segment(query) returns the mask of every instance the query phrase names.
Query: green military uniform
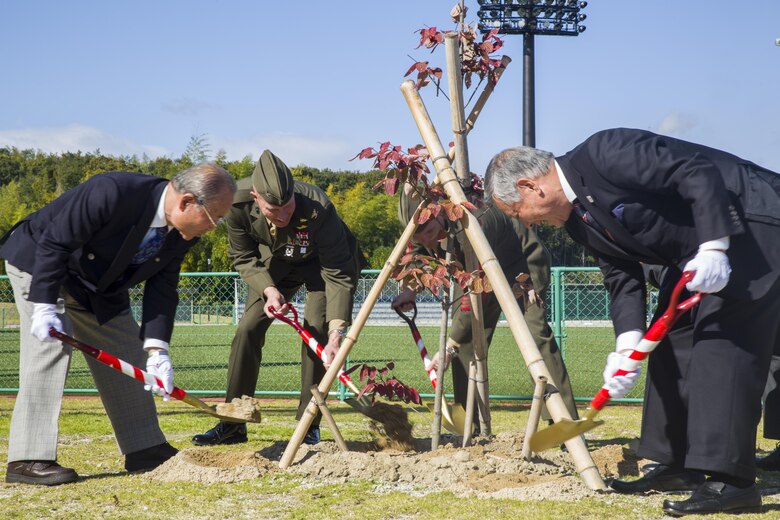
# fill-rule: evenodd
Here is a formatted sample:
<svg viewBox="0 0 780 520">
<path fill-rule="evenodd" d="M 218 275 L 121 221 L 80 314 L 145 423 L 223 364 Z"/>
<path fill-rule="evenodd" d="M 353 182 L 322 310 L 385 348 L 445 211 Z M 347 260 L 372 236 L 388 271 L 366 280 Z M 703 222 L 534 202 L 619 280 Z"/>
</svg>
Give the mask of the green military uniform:
<svg viewBox="0 0 780 520">
<path fill-rule="evenodd" d="M 530 274 L 534 289 L 539 297 L 546 300 L 550 282 L 550 256 L 534 232 L 517 219 L 511 219 L 492 206 L 477 210 L 476 215 L 482 230 L 495 255 L 510 285 L 519 273 Z M 518 302 L 532 336 L 553 379 L 550 383 L 557 388 L 572 418 L 578 418 L 569 378 L 556 341 L 547 321 L 544 308 L 536 304 L 530 305 L 527 310 L 521 297 Z M 452 360 L 453 390 L 455 401 L 465 407 L 467 399 L 468 365 L 474 357 L 472 341 L 471 316 L 471 304 L 468 296 L 464 297 L 462 289 L 455 285 L 452 323 L 449 338 L 460 346 L 457 357 Z M 495 294 L 491 292 L 482 295 L 483 320 L 486 336 L 486 347 L 490 345 L 495 328 L 501 313 L 501 309 Z M 462 241 L 467 240 L 461 224 L 444 220 L 446 226 L 454 226 L 455 242 L 453 249 L 453 258 L 465 265 L 465 258 L 461 247 Z M 417 203 L 403 192 L 399 200 L 399 219 L 404 225 L 409 221 Z M 541 414 L 546 421 L 551 418 L 544 407 Z M 413 248 L 419 252 L 424 247 L 418 244 Z M 437 255 L 444 257 L 445 251 L 440 249 Z M 475 408 L 475 425 L 478 412 Z"/>
<path fill-rule="evenodd" d="M 274 285 L 288 302 L 302 285 L 308 290 L 304 311 L 304 326 L 324 346 L 327 342 L 329 330 L 343 327 L 351 321 L 353 298 L 357 279 L 364 260 L 353 235 L 340 218 L 328 197 L 320 188 L 294 180 L 295 211 L 289 225 L 283 228 L 272 227 L 251 196 L 252 178 L 239 180 L 232 210 L 226 217 L 229 241 L 229 255 L 236 270 L 249 287 L 244 314 L 237 328 L 231 349 L 228 370 L 227 401 L 243 395 L 254 395 L 266 332 L 272 321 L 264 312 L 264 289 Z M 309 388 L 320 381 L 325 372 L 322 364 L 304 344 L 301 349 L 301 397 L 297 417 L 301 417 L 311 397 Z M 258 188 L 260 195 L 267 200 L 267 196 Z M 319 424 L 319 416 L 314 424 Z"/>
<path fill-rule="evenodd" d="M 534 232 L 517 219 L 511 219 L 492 206 L 478 210 L 477 216 L 480 225 L 510 285 L 519 273 L 530 274 L 534 289 L 539 297 L 546 302 L 550 281 L 550 256 Z M 578 418 L 568 374 L 552 331 L 547 321 L 544 308 L 536 303 L 525 308 L 522 298 L 518 302 L 532 336 L 553 379 L 550 383 L 558 389 L 572 418 Z M 453 389 L 456 401 L 465 407 L 468 382 L 468 366 L 473 357 L 471 318 L 471 304 L 468 296 L 463 297 L 463 291 L 456 285 L 451 328 L 449 337 L 460 345 L 457 356 L 452 363 Z M 483 317 L 486 336 L 486 345 L 489 346 L 502 310 L 495 295 L 491 292 L 483 294 L 482 301 Z M 460 242 L 467 239 L 459 223 L 449 223 L 455 226 L 456 245 L 453 257 L 464 264 L 465 259 L 460 247 Z M 550 417 L 545 406 L 541 416 L 548 421 Z"/>
</svg>

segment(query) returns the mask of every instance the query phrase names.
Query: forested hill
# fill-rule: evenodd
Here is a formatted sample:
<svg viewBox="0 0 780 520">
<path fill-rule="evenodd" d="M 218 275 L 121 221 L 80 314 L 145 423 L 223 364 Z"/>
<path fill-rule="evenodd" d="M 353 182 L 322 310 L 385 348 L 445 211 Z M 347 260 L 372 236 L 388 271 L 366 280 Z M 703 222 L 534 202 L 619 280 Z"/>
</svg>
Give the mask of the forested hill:
<svg viewBox="0 0 780 520">
<path fill-rule="evenodd" d="M 99 152 L 51 154 L 13 148 L 0 148 L 0 233 L 4 233 L 17 221 L 51 201 L 64 192 L 96 174 L 109 171 L 135 171 L 169 179 L 178 172 L 204 160 L 214 160 L 238 179 L 251 175 L 255 162 L 250 156 L 238 161 L 228 161 L 223 151 L 212 157 L 207 157 L 196 141 L 181 158 L 117 157 L 104 155 Z M 302 166 L 291 168 L 295 178 L 318 186 L 327 191 L 339 213 L 358 239 L 373 268 L 381 268 L 402 230 L 397 218 L 396 199 L 371 189 L 384 175 L 380 170 L 364 173 L 323 170 Z M 225 226 L 207 234 L 187 255 L 182 270 L 189 272 L 232 271 L 227 254 L 227 239 Z M 584 254 L 581 247 L 571 241 L 564 231 L 542 226 L 537 232 L 552 254 L 554 266 L 570 266 L 593 265 L 592 258 Z"/>
</svg>

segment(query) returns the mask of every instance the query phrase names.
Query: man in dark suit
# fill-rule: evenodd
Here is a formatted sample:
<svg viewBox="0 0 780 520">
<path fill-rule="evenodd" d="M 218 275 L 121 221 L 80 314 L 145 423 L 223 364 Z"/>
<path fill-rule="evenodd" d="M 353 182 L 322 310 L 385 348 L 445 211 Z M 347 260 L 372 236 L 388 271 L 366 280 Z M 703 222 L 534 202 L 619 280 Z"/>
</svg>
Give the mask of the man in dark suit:
<svg viewBox="0 0 780 520">
<path fill-rule="evenodd" d="M 200 235 L 214 228 L 230 208 L 236 187 L 233 178 L 216 164 L 201 164 L 179 173 L 171 181 L 135 173 L 113 172 L 96 175 L 17 223 L 3 238 L 0 254 L 4 259 L 20 316 L 20 387 L 11 421 L 6 482 L 51 485 L 73 482 L 78 478 L 75 470 L 57 465 L 58 417 L 72 349 L 49 336 L 50 327 L 102 348 L 136 366 L 145 365 L 148 371 L 161 379 L 165 388 L 150 388 L 166 399 L 173 388 L 173 371 L 168 352 L 178 298 L 177 287 L 182 258 Z M 158 424 L 153 396 L 144 387 L 85 355 L 128 471 L 150 470 L 176 454 L 176 449 L 168 444 Z M 131 315 L 128 288 L 145 281 L 141 327 Z"/>
<path fill-rule="evenodd" d="M 284 315 L 289 311 L 289 301 L 303 285 L 307 290 L 303 325 L 325 348 L 325 355 L 333 360 L 352 317 L 353 295 L 364 260 L 355 238 L 339 216 L 328 196 L 318 187 L 294 180 L 291 172 L 282 160 L 266 149 L 261 156 L 251 177 L 239 181 L 233 205 L 226 218 L 229 242 L 228 253 L 236 270 L 249 287 L 244 314 L 237 328 L 231 347 L 228 369 L 226 401 L 255 393 L 266 333 L 274 318 L 271 308 Z M 297 416 L 299 420 L 311 399 L 310 387 L 321 380 L 326 367 L 304 343 L 301 347 L 301 395 Z M 233 444 L 247 441 L 246 423 L 220 422 L 208 431 L 194 436 L 192 442 L 197 445 Z M 316 444 L 320 441 L 319 413 L 303 440 L 308 444 Z"/>
<path fill-rule="evenodd" d="M 486 190 L 501 210 L 530 224 L 544 222 L 563 227 L 598 258 L 611 299 L 611 315 L 617 337 L 616 352 L 609 356 L 605 376 L 612 397 L 621 397 L 635 385 L 638 373 L 610 379 L 622 357 L 636 346 L 645 328 L 646 285 L 641 262 L 669 267 L 659 298 L 659 309 L 665 308 L 672 287 L 684 269 L 697 272 L 686 288 L 710 294 L 680 322 L 650 358 L 639 455 L 659 462 L 660 466 L 635 482 L 614 481 L 613 488 L 621 492 L 696 489 L 689 500 L 664 502 L 664 511 L 674 515 L 755 510 L 762 502 L 755 484 L 754 440 L 760 416 L 760 400 L 779 326 L 780 304 L 780 175 L 719 150 L 639 130 L 615 129 L 599 132 L 562 157 L 531 148 L 508 149 L 495 156 L 488 167 Z M 676 329 L 693 327 L 693 341 L 674 341 Z"/>
</svg>

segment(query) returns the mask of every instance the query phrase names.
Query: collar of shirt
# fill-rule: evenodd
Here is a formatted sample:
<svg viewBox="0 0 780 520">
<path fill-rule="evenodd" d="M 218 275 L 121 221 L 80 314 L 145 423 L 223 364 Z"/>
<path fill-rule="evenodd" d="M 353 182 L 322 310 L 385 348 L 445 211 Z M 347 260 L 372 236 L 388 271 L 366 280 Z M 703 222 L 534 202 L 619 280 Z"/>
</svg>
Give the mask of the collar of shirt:
<svg viewBox="0 0 780 520">
<path fill-rule="evenodd" d="M 165 188 L 158 203 L 158 206 L 154 217 L 151 223 L 150 228 L 160 227 L 167 226 L 169 231 L 173 227 L 167 224 L 167 220 L 165 216 L 165 207 L 164 203 L 167 192 L 170 186 L 170 182 Z"/>
<path fill-rule="evenodd" d="M 563 174 L 563 173 L 558 163 L 554 160 L 556 170 L 561 186 L 566 197 L 569 202 L 572 203 L 578 198 Z"/>
</svg>

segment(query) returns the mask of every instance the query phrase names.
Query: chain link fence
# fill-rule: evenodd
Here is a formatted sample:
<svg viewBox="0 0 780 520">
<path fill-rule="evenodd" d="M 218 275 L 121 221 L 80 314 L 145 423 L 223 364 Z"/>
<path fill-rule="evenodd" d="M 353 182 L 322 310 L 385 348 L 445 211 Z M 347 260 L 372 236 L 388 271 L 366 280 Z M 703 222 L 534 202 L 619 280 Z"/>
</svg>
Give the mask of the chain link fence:
<svg viewBox="0 0 780 520">
<path fill-rule="evenodd" d="M 180 299 L 170 351 L 176 371 L 176 384 L 190 393 L 217 396 L 224 395 L 230 346 L 236 326 L 242 315 L 246 296 L 246 286 L 236 273 L 182 273 L 179 287 Z M 564 357 L 575 394 L 579 400 L 589 400 L 603 383 L 602 372 L 607 354 L 614 349 L 614 336 L 608 310 L 608 299 L 598 268 L 553 268 L 553 281 L 547 303 L 548 318 Z M 394 375 L 424 394 L 432 394 L 432 389 L 408 327 L 390 307 L 390 301 L 399 291 L 398 284 L 391 279 L 384 288 L 350 356 L 348 363 L 381 366 L 391 361 L 395 364 Z M 299 395 L 301 342 L 293 327 L 277 322 L 270 327 L 265 342 L 257 392 L 263 396 Z M 490 347 L 488 368 L 490 393 L 493 399 L 529 399 L 533 392 L 533 384 L 508 326 L 502 317 Z M 19 336 L 19 319 L 8 277 L 0 277 L 0 393 L 15 393 L 18 388 Z M 442 306 L 431 294 L 418 296 L 418 314 L 416 322 L 429 351 L 437 351 Z M 66 393 L 95 393 L 94 385 L 83 356 L 74 354 L 66 385 Z M 358 314 L 380 271 L 364 271 L 358 283 L 353 314 Z M 132 310 L 137 319 L 141 314 L 142 286 L 131 290 Z M 643 379 L 624 401 L 637 401 L 644 393 Z M 305 289 L 294 296 L 294 304 L 301 315 L 306 297 Z M 655 294 L 651 293 L 648 309 L 648 318 L 655 307 Z"/>
</svg>

